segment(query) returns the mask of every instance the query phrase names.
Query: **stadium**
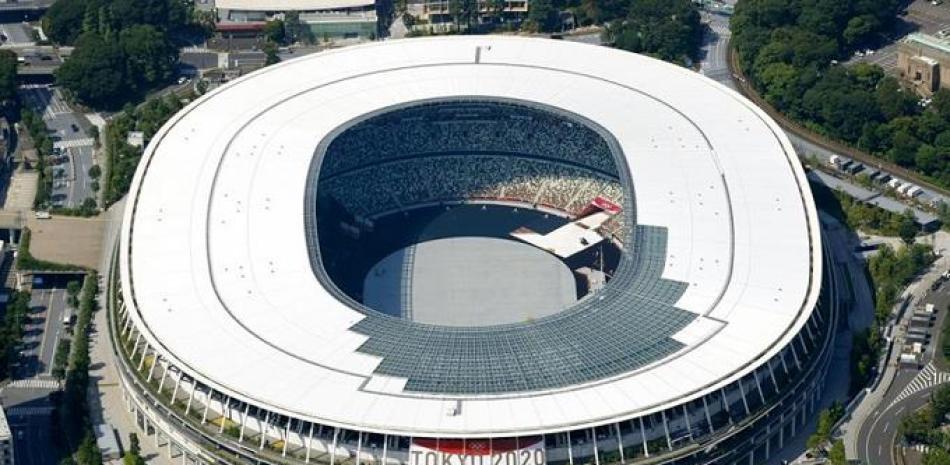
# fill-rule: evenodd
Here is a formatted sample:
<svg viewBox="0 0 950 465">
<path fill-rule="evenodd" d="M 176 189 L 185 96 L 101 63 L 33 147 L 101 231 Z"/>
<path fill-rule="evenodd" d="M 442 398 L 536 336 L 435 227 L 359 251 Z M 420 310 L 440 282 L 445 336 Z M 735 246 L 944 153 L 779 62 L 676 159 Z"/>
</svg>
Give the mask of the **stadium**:
<svg viewBox="0 0 950 465">
<path fill-rule="evenodd" d="M 763 464 L 810 423 L 824 384 L 837 315 L 833 274 L 825 272 L 817 213 L 801 166 L 788 140 L 773 121 L 738 94 L 685 68 L 617 50 L 556 40 L 492 36 L 431 38 L 380 42 L 319 53 L 271 66 L 209 92 L 171 119 L 149 143 L 131 186 L 110 287 L 112 331 L 125 399 L 140 428 L 184 463 L 482 465 L 649 463 Z"/>
</svg>

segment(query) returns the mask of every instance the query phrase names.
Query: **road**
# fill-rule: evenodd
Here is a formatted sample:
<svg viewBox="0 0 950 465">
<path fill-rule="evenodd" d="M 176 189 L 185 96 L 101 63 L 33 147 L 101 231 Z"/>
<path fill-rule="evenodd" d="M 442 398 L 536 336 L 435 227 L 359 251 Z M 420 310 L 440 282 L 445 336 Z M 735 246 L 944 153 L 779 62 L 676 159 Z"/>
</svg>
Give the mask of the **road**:
<svg viewBox="0 0 950 465">
<path fill-rule="evenodd" d="M 16 373 L 15 379 L 24 379 L 49 376 L 57 343 L 64 333 L 65 329 L 62 322 L 63 315 L 66 310 L 66 293 L 64 289 L 34 289 L 31 295 L 29 323 L 25 325 L 24 338 L 24 345 L 21 355 L 21 362 Z"/>
<path fill-rule="evenodd" d="M 729 17 L 717 14 L 703 12 L 702 17 L 708 28 L 701 49 L 700 73 L 710 78 L 732 87 L 732 76 L 728 66 L 729 50 L 729 44 L 731 37 L 731 32 L 729 28 Z"/>
<path fill-rule="evenodd" d="M 86 130 L 90 125 L 82 115 L 73 111 L 63 98 L 59 89 L 44 85 L 30 85 L 21 87 L 21 95 L 27 105 L 42 115 L 52 134 L 54 146 L 62 150 L 67 159 L 62 163 L 54 164 L 54 177 L 51 198 L 52 205 L 58 207 L 74 208 L 80 206 L 86 198 L 95 198 L 96 194 L 91 187 L 92 180 L 88 176 L 89 169 L 94 163 L 93 139 L 87 135 Z"/>
<path fill-rule="evenodd" d="M 931 330 L 933 335 L 926 348 L 922 362 L 925 366 L 923 370 L 919 370 L 915 367 L 900 367 L 891 385 L 880 404 L 868 418 L 858 436 L 859 454 L 864 463 L 879 465 L 896 464 L 893 445 L 897 442 L 897 427 L 901 418 L 926 404 L 932 391 L 939 386 L 950 381 L 950 374 L 936 367 L 942 364 L 937 359 L 937 336 L 947 315 L 947 307 L 950 303 L 950 284 L 945 283 L 940 289 L 923 297 L 920 307 L 925 303 L 933 303 L 938 310 L 938 316 Z"/>
<path fill-rule="evenodd" d="M 859 454 L 864 463 L 875 465 L 893 465 L 890 448 L 886 444 L 893 444 L 897 427 L 895 415 L 916 409 L 925 402 L 931 388 L 931 382 L 917 382 L 924 389 L 905 395 L 897 400 L 904 388 L 911 384 L 917 374 L 916 370 L 901 372 L 896 377 L 893 385 L 901 388 L 888 391 L 878 408 L 867 418 L 856 422 Z M 826 233 L 826 240 L 837 241 L 834 249 L 836 267 L 847 276 L 850 283 L 848 296 L 854 309 L 848 314 L 849 326 L 854 330 L 866 327 L 873 323 L 873 304 L 871 290 L 864 278 L 863 264 L 850 253 L 852 248 L 848 239 L 841 236 L 842 232 L 831 228 Z M 729 42 L 730 38 L 728 19 L 717 15 L 704 13 L 703 17 L 709 28 L 702 50 L 702 60 L 699 67 L 701 73 L 735 90 L 741 86 L 729 68 Z M 826 159 L 837 152 L 786 129 L 786 133 L 799 155 L 804 156 L 813 154 Z M 941 194 L 931 189 L 927 189 L 927 194 L 936 198 L 943 198 Z M 940 378 L 934 375 L 934 382 Z"/>
<path fill-rule="evenodd" d="M 125 205 L 125 199 L 121 199 L 100 215 L 108 222 L 103 235 L 103 252 L 99 266 L 100 274 L 100 310 L 95 313 L 90 333 L 90 380 L 92 384 L 90 388 L 91 418 L 94 423 L 104 422 L 110 425 L 118 431 L 118 436 L 125 445 L 130 433 L 134 432 L 144 439 L 145 435 L 135 426 L 135 420 L 128 410 L 122 395 L 116 357 L 109 334 L 106 301 L 109 290 L 108 276 L 112 267 L 112 254 L 119 239 L 121 222 Z M 160 449 L 153 440 L 141 440 L 142 453 L 150 465 L 173 465 L 181 462 L 168 457 L 168 448 Z"/>
</svg>

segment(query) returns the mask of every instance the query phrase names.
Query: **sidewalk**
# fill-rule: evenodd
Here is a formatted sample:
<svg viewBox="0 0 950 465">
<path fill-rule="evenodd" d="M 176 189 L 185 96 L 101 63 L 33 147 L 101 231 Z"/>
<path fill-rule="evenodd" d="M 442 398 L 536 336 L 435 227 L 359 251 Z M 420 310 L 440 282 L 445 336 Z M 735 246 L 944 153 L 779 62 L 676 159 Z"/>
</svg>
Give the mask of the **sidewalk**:
<svg viewBox="0 0 950 465">
<path fill-rule="evenodd" d="M 90 353 L 91 363 L 89 372 L 91 384 L 88 392 L 91 419 L 95 423 L 100 421 L 111 425 L 119 434 L 120 443 L 124 449 L 128 444 L 129 433 L 134 432 L 139 436 L 143 459 L 153 465 L 171 465 L 178 462 L 169 459 L 167 449 L 160 450 L 155 443 L 154 437 L 149 437 L 137 428 L 132 415 L 126 408 L 118 373 L 115 367 L 114 355 L 109 337 L 106 302 L 107 288 L 103 286 L 99 297 L 100 309 L 96 314 L 90 330 Z M 124 204 L 124 200 L 117 203 L 101 215 L 106 224 L 103 236 L 103 256 L 99 269 L 102 283 L 107 283 L 112 247 L 118 238 Z"/>
</svg>

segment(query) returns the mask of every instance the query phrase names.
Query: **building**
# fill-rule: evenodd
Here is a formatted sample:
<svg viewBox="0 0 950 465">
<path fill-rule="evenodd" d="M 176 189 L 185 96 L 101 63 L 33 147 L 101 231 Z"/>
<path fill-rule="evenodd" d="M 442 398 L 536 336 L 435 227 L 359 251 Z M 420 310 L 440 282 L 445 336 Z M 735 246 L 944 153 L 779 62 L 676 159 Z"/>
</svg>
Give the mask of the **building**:
<svg viewBox="0 0 950 465">
<path fill-rule="evenodd" d="M 227 33 L 259 33 L 267 22 L 276 19 L 285 19 L 287 13 L 294 12 L 299 15 L 300 22 L 309 29 L 316 40 L 371 38 L 375 37 L 377 30 L 377 18 L 374 0 L 214 0 L 218 19 L 217 30 Z"/>
<path fill-rule="evenodd" d="M 13 465 L 16 463 L 15 459 L 13 439 L 11 430 L 6 417 L 4 409 L 0 406 L 0 464 L 7 465 Z"/>
<path fill-rule="evenodd" d="M 118 442 L 115 431 L 110 424 L 98 423 L 93 428 L 95 435 L 96 443 L 102 457 L 103 461 L 107 462 L 121 459 L 121 449 Z"/>
<path fill-rule="evenodd" d="M 912 33 L 900 42 L 898 49 L 898 68 L 901 78 L 912 84 L 918 93 L 923 96 L 929 96 L 941 88 L 950 87 L 950 39 L 935 36 L 921 33 Z"/>
<path fill-rule="evenodd" d="M 452 1 L 448 0 L 407 0 L 407 13 L 415 20 L 414 27 L 431 29 L 435 31 L 446 31 L 455 27 L 453 13 L 451 9 Z M 476 0 L 478 12 L 475 23 L 498 20 L 508 22 L 518 22 L 526 16 L 529 6 L 529 0 Z"/>
<path fill-rule="evenodd" d="M 130 191 L 117 253 L 111 333 L 128 408 L 144 431 L 188 462 L 386 464 L 762 463 L 800 434 L 813 417 L 823 391 L 837 320 L 835 277 L 825 267 L 816 208 L 793 147 L 774 121 L 741 95 L 686 69 L 647 57 L 585 44 L 504 36 L 460 36 L 384 41 L 313 54 L 272 66 L 219 87 L 172 118 L 148 144 Z M 405 245 L 397 241 L 421 237 L 439 227 L 446 239 L 492 239 L 465 259 L 421 278 L 413 261 L 429 260 L 425 253 L 409 253 L 392 268 L 381 258 Z M 605 275 L 589 291 L 545 314 L 520 314 L 522 300 L 497 312 L 498 299 L 549 298 L 537 289 L 564 290 L 576 273 L 591 276 L 590 269 Z M 531 227 L 546 243 L 578 241 L 562 258 L 507 236 Z M 443 282 L 440 273 L 459 273 L 494 287 L 472 295 L 439 292 L 459 282 Z M 394 281 L 397 312 L 372 302 L 400 264 L 411 278 Z M 537 273 L 518 276 L 525 263 L 547 260 Z M 568 277 L 562 284 L 538 277 L 550 268 Z M 401 285 L 433 280 L 439 285 L 418 292 Z M 491 217 L 502 234 L 490 237 L 483 229 Z M 421 297 L 453 299 L 423 308 Z M 441 237 L 408 242 L 410 248 L 443 240 Z M 521 261 L 507 261 L 504 253 L 517 250 Z M 406 223 L 422 227 L 393 236 Z"/>
</svg>

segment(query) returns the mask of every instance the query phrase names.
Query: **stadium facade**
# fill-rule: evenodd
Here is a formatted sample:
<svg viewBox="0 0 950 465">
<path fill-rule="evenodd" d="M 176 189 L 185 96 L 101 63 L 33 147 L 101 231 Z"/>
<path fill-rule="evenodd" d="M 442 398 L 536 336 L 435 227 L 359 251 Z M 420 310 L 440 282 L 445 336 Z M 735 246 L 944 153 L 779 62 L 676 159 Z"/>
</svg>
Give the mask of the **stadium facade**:
<svg viewBox="0 0 950 465">
<path fill-rule="evenodd" d="M 150 142 L 132 184 L 110 289 L 112 331 L 127 405 L 143 429 L 186 463 L 483 465 L 613 463 L 762 463 L 795 436 L 813 414 L 825 380 L 836 319 L 834 275 L 823 273 L 823 252 L 815 206 L 803 171 L 786 136 L 763 112 L 734 92 L 687 69 L 622 51 L 560 41 L 502 37 L 454 37 L 388 41 L 326 52 L 275 65 L 214 90 L 175 116 Z M 556 234 L 518 231 L 515 237 L 559 255 L 573 255 L 592 241 L 614 244 L 620 256 L 607 282 L 562 311 L 526 321 L 474 326 L 431 325 L 367 308 L 339 277 L 353 263 L 326 236 L 358 237 L 421 208 L 458 209 L 473 205 L 563 217 Z"/>
</svg>

